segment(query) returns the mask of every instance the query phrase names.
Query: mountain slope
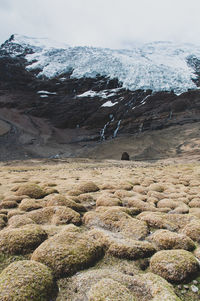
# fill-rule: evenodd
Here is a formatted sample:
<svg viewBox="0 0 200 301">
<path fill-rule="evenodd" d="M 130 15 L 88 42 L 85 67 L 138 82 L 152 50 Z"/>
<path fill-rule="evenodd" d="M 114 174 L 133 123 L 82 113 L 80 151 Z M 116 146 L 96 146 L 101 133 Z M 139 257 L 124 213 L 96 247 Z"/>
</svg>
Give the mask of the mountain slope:
<svg viewBox="0 0 200 301">
<path fill-rule="evenodd" d="M 175 45 L 169 42 L 156 42 L 129 50 L 115 50 L 87 47 L 72 47 L 63 44 L 59 45 L 45 39 L 36 39 L 13 35 L 0 47 L 0 132 L 1 159 L 31 156 L 51 156 L 59 153 L 63 153 L 68 156 L 81 156 L 90 147 L 102 144 L 104 140 L 108 140 L 125 135 L 137 135 L 141 133 L 186 124 L 192 124 L 200 121 L 200 92 L 198 88 L 200 71 L 200 47 L 186 44 L 182 45 Z M 48 150 L 44 155 L 44 149 Z M 20 148 L 18 153 L 16 147 Z"/>
</svg>

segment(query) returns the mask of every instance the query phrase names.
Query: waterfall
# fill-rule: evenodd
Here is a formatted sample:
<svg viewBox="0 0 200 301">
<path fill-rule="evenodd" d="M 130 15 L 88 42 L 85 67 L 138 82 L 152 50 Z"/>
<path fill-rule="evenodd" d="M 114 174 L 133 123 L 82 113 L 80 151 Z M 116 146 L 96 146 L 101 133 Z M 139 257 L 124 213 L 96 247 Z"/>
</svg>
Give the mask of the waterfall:
<svg viewBox="0 0 200 301">
<path fill-rule="evenodd" d="M 114 132 L 113 137 L 114 139 L 116 137 L 121 123 L 121 120 L 119 120 L 117 126 L 117 127 Z"/>
</svg>

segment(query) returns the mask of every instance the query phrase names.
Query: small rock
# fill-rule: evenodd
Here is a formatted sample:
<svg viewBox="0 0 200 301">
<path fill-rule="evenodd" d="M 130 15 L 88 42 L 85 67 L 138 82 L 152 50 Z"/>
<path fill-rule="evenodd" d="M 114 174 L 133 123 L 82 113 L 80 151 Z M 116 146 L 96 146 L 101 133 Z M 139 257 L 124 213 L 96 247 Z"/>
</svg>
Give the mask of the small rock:
<svg viewBox="0 0 200 301">
<path fill-rule="evenodd" d="M 129 154 L 127 152 L 123 152 L 121 158 L 121 160 L 125 160 L 129 161 L 130 159 Z"/>
<path fill-rule="evenodd" d="M 194 285 L 191 285 L 191 290 L 195 293 L 199 292 L 198 291 L 198 287 Z"/>
</svg>

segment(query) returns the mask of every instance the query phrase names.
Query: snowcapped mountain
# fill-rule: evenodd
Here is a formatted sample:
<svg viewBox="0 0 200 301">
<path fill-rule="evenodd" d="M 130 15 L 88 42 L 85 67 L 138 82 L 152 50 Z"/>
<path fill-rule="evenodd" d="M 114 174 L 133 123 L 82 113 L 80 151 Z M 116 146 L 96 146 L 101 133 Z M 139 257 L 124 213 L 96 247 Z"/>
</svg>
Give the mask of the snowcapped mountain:
<svg viewBox="0 0 200 301">
<path fill-rule="evenodd" d="M 200 122 L 200 47 L 188 44 L 176 44 L 169 42 L 157 42 L 141 45 L 130 50 L 117 50 L 89 47 L 72 47 L 66 44 L 58 43 L 44 39 L 31 38 L 17 35 L 13 35 L 0 47 L 0 133 L 5 133 L 5 128 L 10 128 L 9 132 L 0 137 L 0 154 L 4 152 L 6 158 L 13 148 L 13 158 L 21 158 L 21 149 L 26 150 L 30 156 L 43 156 L 44 148 L 48 146 L 49 157 L 55 154 L 55 149 L 67 149 L 67 156 L 76 155 L 83 148 L 95 143 L 100 144 L 106 140 L 110 141 L 117 137 L 135 135 L 139 135 L 144 132 L 166 129 L 170 127 L 196 123 Z M 68 151 L 73 143 L 76 147 L 75 154 Z M 1 130 L 1 124 L 5 125 Z M 18 148 L 18 156 L 15 155 Z"/>
<path fill-rule="evenodd" d="M 38 77 L 44 76 L 48 78 L 52 78 L 60 76 L 71 71 L 71 78 L 93 78 L 99 75 L 112 79 L 117 78 L 124 88 L 134 91 L 138 89 L 158 91 L 173 91 L 177 94 L 185 92 L 189 89 L 196 89 L 197 72 L 194 62 L 200 61 L 200 46 L 196 46 L 191 44 L 176 44 L 169 42 L 155 42 L 136 47 L 131 50 L 117 50 L 89 47 L 72 47 L 68 45 L 54 42 L 47 39 L 39 39 L 16 35 L 13 35 L 10 39 L 3 44 L 1 48 L 1 53 L 6 53 L 13 57 L 24 56 L 27 62 L 26 68 L 28 71 L 39 70 Z"/>
</svg>

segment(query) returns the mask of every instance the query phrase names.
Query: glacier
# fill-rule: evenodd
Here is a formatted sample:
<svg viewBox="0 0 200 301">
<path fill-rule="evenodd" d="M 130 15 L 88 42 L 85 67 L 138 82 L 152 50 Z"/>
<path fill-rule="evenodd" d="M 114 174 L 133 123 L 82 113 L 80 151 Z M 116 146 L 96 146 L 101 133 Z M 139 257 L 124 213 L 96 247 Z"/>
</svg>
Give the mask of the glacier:
<svg viewBox="0 0 200 301">
<path fill-rule="evenodd" d="M 122 87 L 133 91 L 139 89 L 157 91 L 173 91 L 177 94 L 181 94 L 189 89 L 197 89 L 195 82 L 197 76 L 193 67 L 189 62 L 190 57 L 200 61 L 200 46 L 190 44 L 167 42 L 160 41 L 144 44 L 139 47 L 136 46 L 131 49 L 113 49 L 84 46 L 71 46 L 67 44 L 53 42 L 47 39 L 38 39 L 18 35 L 14 35 L 9 42 L 10 46 L 5 43 L 2 46 L 10 49 L 10 55 L 13 57 L 22 55 L 25 48 L 32 49 L 25 56 L 28 63 L 26 69 L 31 70 L 40 69 L 38 77 L 44 76 L 48 78 L 61 77 L 61 81 L 66 73 L 71 73 L 71 78 L 94 77 L 98 75 L 107 77 L 111 79 L 117 78 L 122 85 Z M 16 45 L 20 46 L 16 52 L 15 49 Z"/>
</svg>

